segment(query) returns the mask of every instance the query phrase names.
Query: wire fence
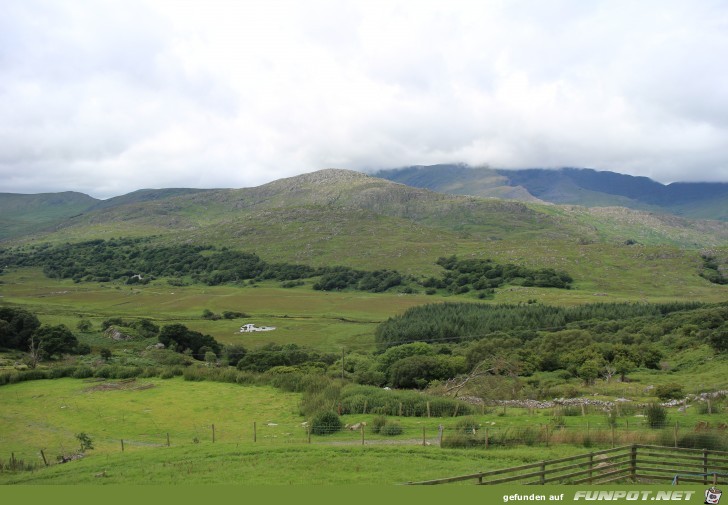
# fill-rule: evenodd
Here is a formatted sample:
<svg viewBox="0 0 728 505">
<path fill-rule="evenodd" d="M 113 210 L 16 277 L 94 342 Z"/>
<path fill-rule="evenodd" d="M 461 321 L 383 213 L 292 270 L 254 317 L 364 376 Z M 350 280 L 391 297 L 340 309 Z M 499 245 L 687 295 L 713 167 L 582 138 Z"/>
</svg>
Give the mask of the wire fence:
<svg viewBox="0 0 728 505">
<path fill-rule="evenodd" d="M 607 448 L 633 444 L 640 444 L 715 450 L 728 450 L 728 434 L 723 428 L 703 426 L 682 426 L 677 423 L 658 429 L 651 428 L 643 423 L 556 425 L 552 422 L 515 425 L 499 425 L 486 422 L 478 423 L 463 418 L 456 426 L 443 426 L 452 418 L 389 418 L 383 424 L 370 416 L 343 426 L 312 425 L 308 422 L 286 422 L 256 421 L 244 424 L 221 421 L 199 424 L 181 424 L 169 427 L 150 425 L 148 431 L 132 433 L 118 426 L 110 426 L 101 433 L 86 433 L 93 444 L 93 451 L 108 453 L 115 452 L 132 452 L 153 448 L 189 446 L 202 447 L 212 444 L 232 444 L 249 447 L 262 446 L 270 447 L 307 444 L 350 446 L 414 445 L 447 449 L 469 449 L 486 451 L 518 447 L 544 447 L 567 445 L 589 448 Z M 8 440 L 0 437 L 0 471 L 60 463 L 83 457 L 81 442 L 75 433 L 49 433 L 48 442 L 33 448 L 25 440 Z"/>
</svg>

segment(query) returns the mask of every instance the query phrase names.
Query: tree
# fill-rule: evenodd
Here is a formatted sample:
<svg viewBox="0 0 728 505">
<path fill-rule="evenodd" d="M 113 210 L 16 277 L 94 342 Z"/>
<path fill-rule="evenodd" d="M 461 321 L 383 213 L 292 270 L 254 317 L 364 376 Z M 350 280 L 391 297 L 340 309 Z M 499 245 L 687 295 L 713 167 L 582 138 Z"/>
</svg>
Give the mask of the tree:
<svg viewBox="0 0 728 505">
<path fill-rule="evenodd" d="M 238 362 L 248 353 L 245 347 L 241 345 L 226 345 L 223 353 L 227 361 L 228 365 L 233 366 L 237 366 Z"/>
<path fill-rule="evenodd" d="M 616 373 L 620 374 L 620 381 L 623 382 L 626 380 L 626 374 L 632 372 L 636 367 L 635 362 L 625 356 L 618 356 L 611 365 L 614 367 Z"/>
<path fill-rule="evenodd" d="M 112 356 L 112 352 L 110 349 L 106 348 L 102 348 L 99 352 L 100 356 L 104 361 L 108 362 L 109 360 Z"/>
<path fill-rule="evenodd" d="M 204 358 L 207 365 L 209 367 L 213 366 L 217 364 L 217 355 L 212 351 L 210 350 L 204 353 Z"/>
<path fill-rule="evenodd" d="M 80 452 L 84 452 L 88 450 L 94 449 L 93 443 L 91 438 L 86 433 L 82 432 L 75 435 L 76 439 L 80 442 Z"/>
<path fill-rule="evenodd" d="M 158 339 L 162 343 L 168 348 L 174 349 L 178 352 L 184 352 L 188 349 L 194 357 L 199 360 L 204 360 L 204 352 L 210 350 L 216 354 L 220 353 L 222 346 L 211 336 L 190 330 L 185 326 L 181 324 L 173 324 L 162 327 Z M 208 348 L 201 352 L 202 347 Z"/>
<path fill-rule="evenodd" d="M 40 322 L 35 315 L 23 309 L 7 307 L 0 307 L 0 347 L 24 350 L 28 348 L 31 334 L 37 330 L 40 326 Z"/>
<path fill-rule="evenodd" d="M 602 367 L 602 363 L 601 363 L 596 359 L 587 359 L 577 370 L 577 376 L 582 379 L 587 386 L 592 385 L 599 376 Z"/>
<path fill-rule="evenodd" d="M 43 325 L 33 335 L 34 339 L 38 341 L 38 348 L 42 348 L 42 357 L 49 357 L 66 353 L 73 353 L 78 345 L 78 341 L 71 331 L 63 324 L 55 326 Z"/>
</svg>

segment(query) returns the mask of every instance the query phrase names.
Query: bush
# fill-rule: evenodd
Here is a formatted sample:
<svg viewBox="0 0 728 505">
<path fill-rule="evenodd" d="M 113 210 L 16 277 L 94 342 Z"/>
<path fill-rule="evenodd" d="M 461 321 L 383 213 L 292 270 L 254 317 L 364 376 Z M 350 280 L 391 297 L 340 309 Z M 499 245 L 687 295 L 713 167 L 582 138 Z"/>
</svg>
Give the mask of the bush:
<svg viewBox="0 0 728 505">
<path fill-rule="evenodd" d="M 208 379 L 209 374 L 207 369 L 195 367 L 189 367 L 184 370 L 183 375 L 185 381 L 203 381 Z"/>
<path fill-rule="evenodd" d="M 374 417 L 370 424 L 370 428 L 371 432 L 376 434 L 380 432 L 387 423 L 386 415 L 379 415 Z"/>
<path fill-rule="evenodd" d="M 662 428 L 667 425 L 667 409 L 658 404 L 654 403 L 648 405 L 645 409 L 645 414 L 647 422 L 650 427 L 655 429 Z"/>
<path fill-rule="evenodd" d="M 714 450 L 719 451 L 728 451 L 728 439 L 723 435 L 718 433 L 700 432 L 694 432 L 692 433 L 688 433 L 678 438 L 678 447 L 685 448 Z"/>
<path fill-rule="evenodd" d="M 671 383 L 667 384 L 660 385 L 655 388 L 655 395 L 660 399 L 664 401 L 675 399 L 679 399 L 684 397 L 683 389 L 681 385 L 676 383 Z"/>
<path fill-rule="evenodd" d="M 114 365 L 105 365 L 95 370 L 93 376 L 96 377 L 110 379 L 121 379 L 140 377 L 144 369 L 134 366 L 130 367 Z"/>
<path fill-rule="evenodd" d="M 344 425 L 339 416 L 334 411 L 326 411 L 328 412 L 323 412 L 316 415 L 311 422 L 311 433 L 317 435 L 328 435 L 340 431 Z"/>
<path fill-rule="evenodd" d="M 84 366 L 80 366 L 75 369 L 71 377 L 78 379 L 82 379 L 86 378 L 93 377 L 94 372 L 90 367 Z"/>
<path fill-rule="evenodd" d="M 399 423 L 395 422 L 390 423 L 388 421 L 380 430 L 380 434 L 387 436 L 394 436 L 399 435 L 403 433 L 403 428 Z"/>
<path fill-rule="evenodd" d="M 444 448 L 468 448 L 484 446 L 484 439 L 471 435 L 459 432 L 443 437 L 441 445 Z"/>
<path fill-rule="evenodd" d="M 476 433 L 479 429 L 480 425 L 474 417 L 468 416 L 459 420 L 455 425 L 455 430 L 460 433 L 470 434 L 472 435 Z"/>
<path fill-rule="evenodd" d="M 166 367 L 161 371 L 160 375 L 159 375 L 161 379 L 169 379 L 174 377 L 183 375 L 185 369 L 181 367 Z"/>
</svg>

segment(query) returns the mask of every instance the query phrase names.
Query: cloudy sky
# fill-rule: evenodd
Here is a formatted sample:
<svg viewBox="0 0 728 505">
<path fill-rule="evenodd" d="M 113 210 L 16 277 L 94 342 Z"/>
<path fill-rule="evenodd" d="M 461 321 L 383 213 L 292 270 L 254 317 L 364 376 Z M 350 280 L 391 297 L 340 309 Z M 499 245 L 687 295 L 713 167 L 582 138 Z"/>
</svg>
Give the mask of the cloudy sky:
<svg viewBox="0 0 728 505">
<path fill-rule="evenodd" d="M 30 193 L 75 190 L 103 198 L 149 187 L 250 187 L 283 177 L 331 167 L 368 171 L 408 165 L 458 162 L 502 168 L 579 166 L 647 176 L 664 183 L 680 180 L 728 181 L 728 5 L 725 1 L 615 0 L 351 1 L 71 0 L 0 0 L 0 192 Z"/>
</svg>

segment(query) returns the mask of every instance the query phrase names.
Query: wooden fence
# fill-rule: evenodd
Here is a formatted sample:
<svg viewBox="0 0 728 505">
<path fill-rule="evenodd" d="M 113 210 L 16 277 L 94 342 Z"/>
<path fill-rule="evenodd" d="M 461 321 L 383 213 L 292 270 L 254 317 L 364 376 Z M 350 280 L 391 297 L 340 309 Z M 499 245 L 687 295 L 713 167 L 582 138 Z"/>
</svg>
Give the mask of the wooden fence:
<svg viewBox="0 0 728 505">
<path fill-rule="evenodd" d="M 617 481 L 646 482 L 671 481 L 674 485 L 683 482 L 710 484 L 728 484 L 728 452 L 697 449 L 688 449 L 634 444 L 595 452 L 503 469 L 455 477 L 407 483 L 411 485 L 433 485 L 474 480 L 476 484 L 488 485 L 515 482 L 522 484 L 600 484 Z"/>
</svg>

